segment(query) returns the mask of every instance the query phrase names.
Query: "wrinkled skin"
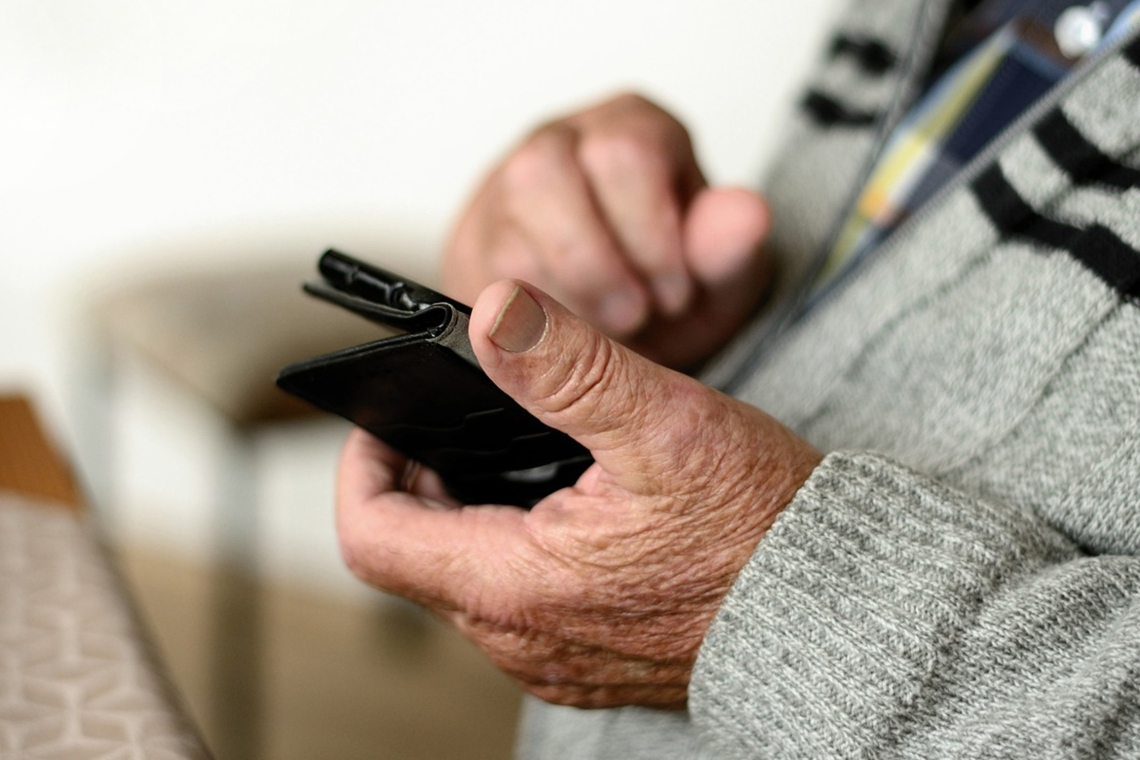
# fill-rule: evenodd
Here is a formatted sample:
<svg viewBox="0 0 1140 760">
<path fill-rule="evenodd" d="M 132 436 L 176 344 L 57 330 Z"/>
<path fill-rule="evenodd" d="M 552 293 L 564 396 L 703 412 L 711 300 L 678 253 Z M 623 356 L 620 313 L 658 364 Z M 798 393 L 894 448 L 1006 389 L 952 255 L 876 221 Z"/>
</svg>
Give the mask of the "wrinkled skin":
<svg viewBox="0 0 1140 760">
<path fill-rule="evenodd" d="M 535 284 L 606 333 L 661 364 L 682 370 L 697 367 L 735 332 L 763 299 L 772 272 L 761 246 L 769 225 L 768 209 L 761 196 L 740 188 L 709 188 L 697 163 L 688 133 L 678 121 L 653 103 L 634 95 L 624 95 L 538 128 L 493 169 L 461 216 L 444 253 L 442 272 L 445 291 L 469 304 L 489 283 L 509 277 Z"/>
<path fill-rule="evenodd" d="M 725 594 L 771 524 L 819 462 L 820 453 L 764 413 L 650 361 L 600 333 L 533 286 L 509 280 L 493 284 L 478 297 L 470 327 L 471 342 L 482 365 L 496 383 L 544 422 L 573 436 L 592 452 L 596 461 L 575 486 L 552 494 L 529 511 L 496 505 L 462 506 L 447 496 L 436 478 L 359 429 L 350 436 L 343 453 L 338 485 L 338 531 L 345 560 L 354 573 L 371 584 L 419 602 L 448 619 L 529 692 L 550 702 L 587 707 L 631 705 L 681 709 L 686 703 L 689 680 L 700 644 Z"/>
</svg>

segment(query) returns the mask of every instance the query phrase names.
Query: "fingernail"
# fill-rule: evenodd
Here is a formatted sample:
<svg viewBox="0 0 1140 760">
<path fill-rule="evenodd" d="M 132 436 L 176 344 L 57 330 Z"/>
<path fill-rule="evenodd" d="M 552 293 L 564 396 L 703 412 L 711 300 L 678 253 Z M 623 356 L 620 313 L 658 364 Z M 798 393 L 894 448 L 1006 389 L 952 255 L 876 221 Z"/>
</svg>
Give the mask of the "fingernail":
<svg viewBox="0 0 1140 760">
<path fill-rule="evenodd" d="M 491 341 L 500 348 L 515 353 L 522 353 L 532 348 L 539 343 L 546 331 L 547 317 L 540 305 L 520 286 L 516 286 L 502 307 L 488 335 Z"/>
<path fill-rule="evenodd" d="M 607 294 L 601 301 L 599 305 L 599 316 L 602 322 L 611 329 L 619 333 L 624 333 L 632 330 L 637 327 L 641 319 L 644 306 L 641 299 L 635 291 L 619 290 Z"/>
</svg>

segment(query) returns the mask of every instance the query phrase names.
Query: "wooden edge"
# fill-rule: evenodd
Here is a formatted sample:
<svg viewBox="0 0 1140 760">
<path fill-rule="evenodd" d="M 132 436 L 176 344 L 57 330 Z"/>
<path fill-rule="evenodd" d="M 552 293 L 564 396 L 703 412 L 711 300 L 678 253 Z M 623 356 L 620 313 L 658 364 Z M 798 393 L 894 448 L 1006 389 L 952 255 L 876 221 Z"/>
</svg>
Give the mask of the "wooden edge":
<svg viewBox="0 0 1140 760">
<path fill-rule="evenodd" d="M 49 441 L 28 399 L 22 396 L 0 395 L 0 489 L 59 504 L 79 514 L 84 510 L 84 502 L 70 467 Z"/>
</svg>

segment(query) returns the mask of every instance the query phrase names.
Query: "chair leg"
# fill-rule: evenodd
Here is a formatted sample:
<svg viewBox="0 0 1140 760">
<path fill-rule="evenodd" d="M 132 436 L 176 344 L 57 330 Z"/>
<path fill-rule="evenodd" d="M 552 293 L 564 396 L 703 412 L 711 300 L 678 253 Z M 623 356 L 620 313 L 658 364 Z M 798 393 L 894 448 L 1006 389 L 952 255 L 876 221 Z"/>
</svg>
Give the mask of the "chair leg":
<svg viewBox="0 0 1140 760">
<path fill-rule="evenodd" d="M 218 561 L 211 594 L 210 637 L 211 721 L 217 731 L 214 740 L 218 756 L 238 760 L 256 760 L 262 753 L 263 670 L 261 662 L 262 614 L 258 582 L 259 519 L 253 435 L 236 428 L 222 449 L 213 529 Z"/>
</svg>

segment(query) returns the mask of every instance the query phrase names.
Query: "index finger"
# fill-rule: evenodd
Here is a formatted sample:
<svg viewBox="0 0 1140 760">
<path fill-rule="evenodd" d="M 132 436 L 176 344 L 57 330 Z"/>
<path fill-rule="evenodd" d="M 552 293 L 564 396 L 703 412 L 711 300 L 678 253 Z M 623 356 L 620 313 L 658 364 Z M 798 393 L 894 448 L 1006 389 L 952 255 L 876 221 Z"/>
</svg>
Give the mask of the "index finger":
<svg viewBox="0 0 1140 760">
<path fill-rule="evenodd" d="M 603 215 L 638 274 L 650 285 L 658 307 L 668 316 L 683 312 L 693 294 L 694 284 L 686 266 L 683 253 L 682 230 L 686 208 L 697 191 L 706 185 L 686 128 L 665 110 L 638 95 L 624 95 L 573 118 L 581 135 L 577 151 Z"/>
<path fill-rule="evenodd" d="M 684 261 L 682 235 L 682 221 L 687 200 L 680 186 L 690 184 L 700 175 L 695 160 L 674 146 L 662 147 L 659 142 L 635 133 L 593 136 L 584 140 L 579 150 L 594 193 L 609 225 L 633 267 L 649 284 L 660 309 L 668 316 L 683 312 L 692 296 L 693 284 Z"/>
<path fill-rule="evenodd" d="M 345 447 L 338 478 L 337 499 L 337 533 L 344 562 L 355 575 L 373 586 L 431 606 L 466 610 L 477 600 L 486 597 L 489 589 L 511 576 L 505 566 L 527 541 L 523 525 L 524 512 L 518 508 L 488 505 L 471 508 L 448 508 L 443 502 L 398 489 L 406 458 L 361 431 L 354 431 Z"/>
<path fill-rule="evenodd" d="M 555 124 L 538 131 L 507 160 L 500 173 L 500 183 L 509 218 L 535 251 L 544 282 L 578 312 L 618 334 L 630 334 L 642 326 L 649 313 L 649 299 L 639 278 L 625 257 L 597 202 L 589 181 L 578 161 L 576 145 L 580 137 L 575 130 L 562 124 Z"/>
</svg>

